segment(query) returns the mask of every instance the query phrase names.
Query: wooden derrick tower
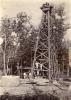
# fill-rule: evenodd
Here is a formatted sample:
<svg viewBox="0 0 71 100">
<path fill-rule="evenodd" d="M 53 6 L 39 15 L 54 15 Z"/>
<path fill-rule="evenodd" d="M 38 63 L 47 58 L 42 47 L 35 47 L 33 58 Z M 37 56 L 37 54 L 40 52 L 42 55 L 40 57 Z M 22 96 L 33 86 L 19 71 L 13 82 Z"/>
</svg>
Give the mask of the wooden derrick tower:
<svg viewBox="0 0 71 100">
<path fill-rule="evenodd" d="M 38 33 L 36 42 L 35 46 L 34 50 L 35 49 L 34 57 L 33 62 L 32 73 L 32 75 L 35 69 L 35 63 L 40 63 L 38 64 L 42 65 L 42 71 L 47 73 L 47 75 L 50 81 L 51 81 L 52 77 L 54 76 L 55 77 L 57 70 L 57 66 L 56 53 L 55 46 L 54 35 L 52 31 L 52 27 L 53 27 L 51 23 L 52 19 L 51 21 L 52 17 L 51 19 L 52 8 L 54 8 L 48 4 L 50 3 L 45 3 L 47 4 L 43 4 L 43 7 L 42 5 L 41 9 L 43 12 L 43 17 L 39 31 L 39 33 Z"/>
</svg>

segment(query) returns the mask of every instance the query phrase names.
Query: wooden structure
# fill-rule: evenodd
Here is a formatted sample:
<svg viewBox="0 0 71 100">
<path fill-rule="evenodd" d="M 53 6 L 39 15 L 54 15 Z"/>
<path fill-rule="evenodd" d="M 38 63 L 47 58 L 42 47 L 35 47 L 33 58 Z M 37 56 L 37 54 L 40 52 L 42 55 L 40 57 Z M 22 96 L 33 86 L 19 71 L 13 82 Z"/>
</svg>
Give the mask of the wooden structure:
<svg viewBox="0 0 71 100">
<path fill-rule="evenodd" d="M 58 68 L 57 65 L 57 60 L 56 56 L 55 43 L 54 35 L 52 31 L 52 26 L 53 28 L 52 23 L 52 9 L 53 7 L 48 4 L 50 3 L 45 3 L 47 4 L 43 4 L 43 7 L 42 5 L 41 9 L 43 12 L 43 18 L 40 26 L 39 33 L 38 33 L 36 42 L 35 46 L 34 50 L 35 49 L 34 57 L 32 71 L 32 75 L 33 75 L 35 68 L 37 62 L 41 64 L 42 64 L 42 70 L 46 70 L 47 74 L 48 77 L 50 81 L 51 81 L 54 76 L 55 79 L 56 75 L 58 69 L 56 68 Z"/>
</svg>

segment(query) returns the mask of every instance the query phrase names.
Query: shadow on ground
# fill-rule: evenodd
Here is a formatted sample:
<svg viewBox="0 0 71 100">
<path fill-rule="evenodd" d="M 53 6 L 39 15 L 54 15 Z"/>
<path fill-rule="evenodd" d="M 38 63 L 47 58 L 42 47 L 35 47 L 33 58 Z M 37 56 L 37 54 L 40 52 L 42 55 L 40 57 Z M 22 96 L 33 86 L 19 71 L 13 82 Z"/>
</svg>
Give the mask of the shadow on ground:
<svg viewBox="0 0 71 100">
<path fill-rule="evenodd" d="M 19 96 L 17 95 L 13 96 L 15 95 L 10 95 L 7 93 L 6 93 L 0 97 L 0 100 L 61 100 L 59 98 L 50 94 L 42 94 L 38 95 L 36 94 L 31 96 L 27 94 L 24 96 Z"/>
</svg>

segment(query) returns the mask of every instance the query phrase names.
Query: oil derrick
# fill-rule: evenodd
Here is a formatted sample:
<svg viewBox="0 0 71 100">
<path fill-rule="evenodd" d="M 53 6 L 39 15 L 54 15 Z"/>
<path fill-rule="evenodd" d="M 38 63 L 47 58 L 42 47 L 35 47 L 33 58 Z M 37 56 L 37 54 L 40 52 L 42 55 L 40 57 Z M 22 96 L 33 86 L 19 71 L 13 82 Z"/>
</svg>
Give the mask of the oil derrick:
<svg viewBox="0 0 71 100">
<path fill-rule="evenodd" d="M 55 78 L 57 70 L 57 65 L 56 54 L 54 36 L 54 32 L 52 30 L 53 27 L 52 22 L 52 16 L 51 12 L 52 14 L 52 9 L 53 7 L 48 4 L 50 3 L 45 3 L 47 4 L 43 4 L 43 7 L 42 5 L 41 9 L 43 12 L 43 17 L 39 31 L 36 42 L 35 47 L 34 60 L 33 60 L 32 75 L 35 69 L 35 63 L 37 63 L 38 62 L 41 66 L 42 64 L 42 72 L 47 74 L 47 75 L 49 79 L 50 82 L 54 76 L 54 78 Z"/>
</svg>

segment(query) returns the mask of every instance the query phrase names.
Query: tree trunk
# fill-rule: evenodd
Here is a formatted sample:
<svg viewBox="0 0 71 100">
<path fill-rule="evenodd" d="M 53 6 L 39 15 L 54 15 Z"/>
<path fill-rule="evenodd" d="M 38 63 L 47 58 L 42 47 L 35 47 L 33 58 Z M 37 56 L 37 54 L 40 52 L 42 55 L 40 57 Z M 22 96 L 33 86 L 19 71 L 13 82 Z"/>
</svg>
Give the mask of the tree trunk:
<svg viewBox="0 0 71 100">
<path fill-rule="evenodd" d="M 6 64 L 5 53 L 5 49 L 3 52 L 3 56 L 4 66 L 3 72 L 4 70 L 4 75 L 7 75 L 6 68 Z"/>
<path fill-rule="evenodd" d="M 67 68 L 67 75 L 69 78 L 69 65 Z"/>
<path fill-rule="evenodd" d="M 8 57 L 7 64 L 7 75 L 8 73 L 8 67 L 9 59 Z M 10 74 L 10 73 L 9 72 L 9 74 Z"/>
<path fill-rule="evenodd" d="M 19 64 L 17 61 L 17 75 L 21 76 L 20 75 L 20 71 Z"/>
</svg>

